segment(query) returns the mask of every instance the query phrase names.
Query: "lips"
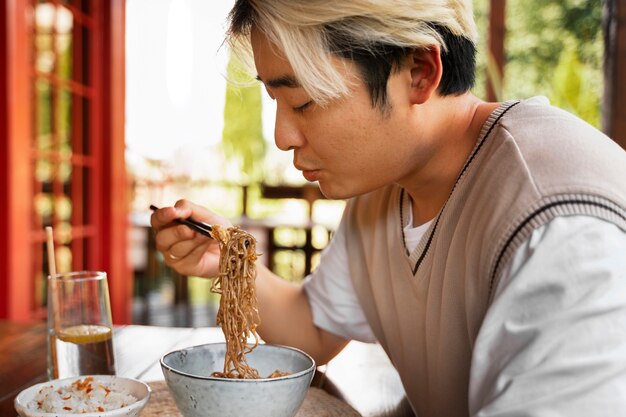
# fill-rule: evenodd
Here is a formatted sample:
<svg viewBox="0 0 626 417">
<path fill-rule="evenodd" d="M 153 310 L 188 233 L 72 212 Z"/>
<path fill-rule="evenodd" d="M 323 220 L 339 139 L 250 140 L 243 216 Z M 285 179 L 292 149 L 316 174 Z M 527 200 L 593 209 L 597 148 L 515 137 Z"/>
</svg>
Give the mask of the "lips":
<svg viewBox="0 0 626 417">
<path fill-rule="evenodd" d="M 308 181 L 312 181 L 310 182 L 316 181 L 319 179 L 319 175 L 320 171 L 318 170 L 302 170 L 303 177 Z"/>
<path fill-rule="evenodd" d="M 313 161 L 308 161 L 312 163 L 307 163 L 306 158 L 303 158 L 299 155 L 295 155 L 294 159 L 293 164 L 296 169 L 302 172 L 303 177 L 308 181 L 313 182 L 318 181 L 321 171 L 313 167 L 318 164 L 313 163 Z"/>
</svg>

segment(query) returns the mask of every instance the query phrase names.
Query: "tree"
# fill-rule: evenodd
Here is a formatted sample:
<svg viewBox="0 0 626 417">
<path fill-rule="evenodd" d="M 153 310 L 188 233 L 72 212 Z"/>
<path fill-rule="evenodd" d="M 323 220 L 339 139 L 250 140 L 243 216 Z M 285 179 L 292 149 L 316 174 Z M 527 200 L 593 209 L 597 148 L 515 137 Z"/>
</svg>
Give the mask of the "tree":
<svg viewBox="0 0 626 417">
<path fill-rule="evenodd" d="M 264 158 L 266 148 L 266 144 L 262 131 L 262 105 L 260 85 L 247 74 L 237 59 L 231 55 L 227 68 L 227 79 L 226 96 L 224 112 L 224 125 L 221 145 L 227 159 L 233 160 L 237 163 L 242 174 L 241 180 L 246 184 L 257 182 L 262 178 Z"/>
<path fill-rule="evenodd" d="M 552 104 L 576 114 L 591 124 L 598 126 L 600 125 L 600 115 L 599 111 L 600 99 L 595 88 L 585 81 L 589 71 L 582 63 L 575 45 L 568 45 L 560 55 L 559 61 L 553 72 L 552 81 L 552 89 L 550 95 Z"/>
<path fill-rule="evenodd" d="M 572 73 L 566 69 L 555 71 L 556 67 L 567 65 L 568 62 L 576 66 L 580 77 L 585 80 L 584 102 L 579 103 L 581 108 L 585 108 L 584 114 L 579 115 L 599 127 L 600 101 L 603 85 L 602 69 L 603 55 L 603 45 L 601 20 L 602 6 L 600 1 L 572 0 L 507 0 L 507 37 L 506 46 L 505 97 L 518 97 L 522 98 L 540 94 L 548 96 L 552 101 L 558 101 L 563 91 L 564 78 L 571 77 Z M 577 113 L 577 107 L 568 109 Z M 579 100 L 570 97 L 569 101 Z"/>
</svg>

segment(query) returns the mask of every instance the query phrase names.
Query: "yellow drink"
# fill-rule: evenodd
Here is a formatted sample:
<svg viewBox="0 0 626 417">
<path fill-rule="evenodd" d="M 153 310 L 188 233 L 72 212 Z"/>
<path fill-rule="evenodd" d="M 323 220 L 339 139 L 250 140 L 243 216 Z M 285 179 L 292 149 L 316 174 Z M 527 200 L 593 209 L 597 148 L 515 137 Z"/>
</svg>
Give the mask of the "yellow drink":
<svg viewBox="0 0 626 417">
<path fill-rule="evenodd" d="M 112 329 L 106 326 L 98 325 L 77 325 L 61 329 L 57 334 L 53 330 L 50 335 L 50 348 L 51 355 L 50 360 L 56 362 L 54 367 L 55 371 L 51 378 L 63 378 L 81 375 L 98 374 L 115 374 L 115 368 L 112 339 Z"/>
</svg>

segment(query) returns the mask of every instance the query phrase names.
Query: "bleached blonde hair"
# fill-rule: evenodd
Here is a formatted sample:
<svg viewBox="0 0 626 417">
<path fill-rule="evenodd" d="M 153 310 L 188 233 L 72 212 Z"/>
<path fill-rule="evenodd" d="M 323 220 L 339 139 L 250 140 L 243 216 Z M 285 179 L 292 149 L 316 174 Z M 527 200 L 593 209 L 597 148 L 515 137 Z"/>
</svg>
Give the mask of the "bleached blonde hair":
<svg viewBox="0 0 626 417">
<path fill-rule="evenodd" d="M 322 105 L 348 93 L 348 86 L 332 60 L 332 55 L 351 56 L 350 48 L 374 55 L 378 54 L 377 45 L 405 50 L 428 48 L 433 45 L 439 45 L 442 51 L 448 51 L 441 29 L 454 36 L 465 39 L 473 46 L 477 38 L 477 32 L 473 16 L 471 0 L 255 0 L 237 0 L 230 14 L 226 42 L 234 53 L 253 68 L 250 40 L 252 28 L 258 29 L 283 52 L 290 63 L 299 82 L 314 101 Z"/>
</svg>

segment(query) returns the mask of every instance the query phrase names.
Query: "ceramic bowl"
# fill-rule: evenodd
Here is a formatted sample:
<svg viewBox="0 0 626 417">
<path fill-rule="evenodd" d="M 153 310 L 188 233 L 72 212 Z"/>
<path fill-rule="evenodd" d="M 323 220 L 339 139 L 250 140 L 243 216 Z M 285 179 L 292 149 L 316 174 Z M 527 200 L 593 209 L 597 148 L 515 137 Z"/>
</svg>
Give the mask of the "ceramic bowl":
<svg viewBox="0 0 626 417">
<path fill-rule="evenodd" d="M 169 389 L 183 417 L 215 417 L 219 416 L 240 417 L 290 417 L 294 416 L 304 400 L 315 370 L 315 362 L 309 355 L 298 349 L 278 345 L 260 344 L 250 353 L 246 354 L 249 365 L 258 370 L 260 375 L 266 376 L 277 370 L 291 373 L 286 376 L 275 378 L 249 379 L 234 379 L 211 377 L 212 372 L 222 371 L 226 347 L 225 343 L 216 343 L 196 346 L 170 352 L 161 358 L 161 366 Z"/>
<path fill-rule="evenodd" d="M 74 417 L 78 416 L 85 417 L 133 417 L 138 416 L 149 400 L 151 392 L 150 387 L 143 382 L 138 380 L 109 375 L 93 375 L 93 382 L 102 384 L 113 391 L 133 395 L 137 401 L 125 407 L 103 412 L 97 412 L 80 414 L 70 413 L 61 413 L 57 412 L 51 413 L 40 411 L 33 409 L 31 403 L 39 391 L 46 386 L 51 386 L 55 389 L 71 385 L 75 381 L 79 379 L 84 380 L 88 375 L 75 377 L 54 380 L 34 385 L 22 391 L 15 399 L 14 403 L 16 410 L 21 417 Z"/>
</svg>

